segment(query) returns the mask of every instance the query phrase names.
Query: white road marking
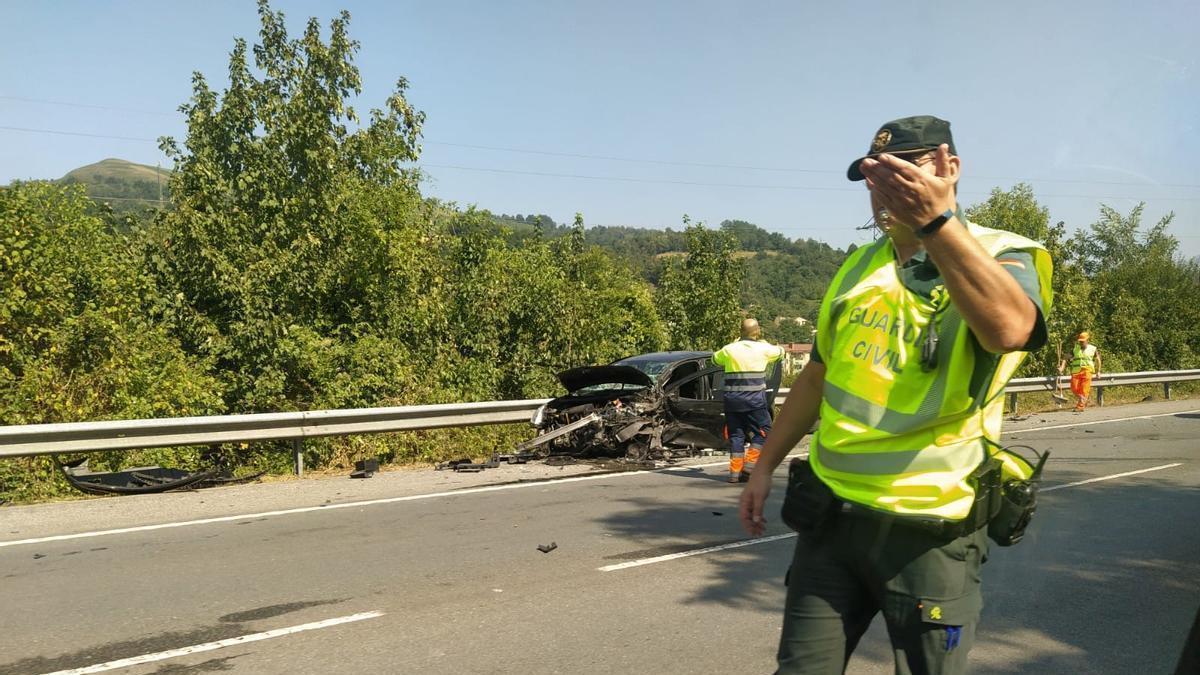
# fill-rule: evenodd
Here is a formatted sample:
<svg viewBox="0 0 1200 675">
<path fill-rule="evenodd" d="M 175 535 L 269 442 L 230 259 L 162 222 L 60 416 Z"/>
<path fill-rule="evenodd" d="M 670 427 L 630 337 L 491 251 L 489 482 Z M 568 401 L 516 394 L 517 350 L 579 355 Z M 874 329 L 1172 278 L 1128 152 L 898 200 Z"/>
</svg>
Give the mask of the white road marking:
<svg viewBox="0 0 1200 675">
<path fill-rule="evenodd" d="M 1047 492 L 1055 490 L 1114 479 L 1129 476 L 1177 467 L 1182 465 L 1182 463 L 1174 463 L 1154 467 L 1093 478 L 1055 486 L 1040 488 L 1038 492 Z"/>
<path fill-rule="evenodd" d="M 1124 421 L 1138 420 L 1172 416 L 1195 413 L 1200 413 L 1200 410 L 1187 410 L 1178 412 L 1120 418 L 1108 419 L 1058 425 L 1036 427 L 1011 431 L 1003 431 L 1002 434 L 1015 434 L 1075 427 L 1101 424 Z"/>
<path fill-rule="evenodd" d="M 698 555 L 729 549 L 771 542 L 787 538 L 796 537 L 795 532 L 767 537 L 747 540 L 716 546 L 703 548 L 650 558 L 636 560 L 598 568 L 598 571 L 608 572 Z M 1149 468 L 1115 474 L 1054 486 L 1038 489 L 1041 493 L 1119 478 L 1177 467 L 1183 463 L 1173 463 Z"/>
<path fill-rule="evenodd" d="M 56 671 L 47 675 L 79 675 L 101 672 L 193 654 L 211 651 L 227 647 L 235 646 L 301 632 L 324 628 L 383 616 L 383 612 L 371 611 L 352 615 L 340 617 L 217 641 L 102 663 L 75 669 Z"/>
<path fill-rule="evenodd" d="M 403 502 L 534 487 L 542 487 L 549 485 L 653 473 L 659 470 L 645 470 L 621 473 L 608 473 L 574 477 L 545 481 L 487 486 L 451 491 L 331 504 L 235 515 L 130 527 L 0 542 L 0 548 L 14 546 L 164 529 L 296 514 Z"/>
<path fill-rule="evenodd" d="M 0 541 L 0 548 L 68 540 L 200 525 L 296 514 L 439 498 L 525 488 L 542 487 L 550 485 L 660 473 L 664 471 L 687 471 L 695 469 L 728 465 L 727 461 L 706 464 L 635 471 L 604 473 L 550 480 L 487 486 L 442 492 L 358 501 L 235 515 L 86 532 L 7 541 Z"/>
<path fill-rule="evenodd" d="M 662 562 L 714 552 L 776 541 L 796 537 L 796 532 L 782 534 L 736 542 L 649 558 L 642 559 L 596 568 L 602 572 L 608 572 Z"/>
</svg>

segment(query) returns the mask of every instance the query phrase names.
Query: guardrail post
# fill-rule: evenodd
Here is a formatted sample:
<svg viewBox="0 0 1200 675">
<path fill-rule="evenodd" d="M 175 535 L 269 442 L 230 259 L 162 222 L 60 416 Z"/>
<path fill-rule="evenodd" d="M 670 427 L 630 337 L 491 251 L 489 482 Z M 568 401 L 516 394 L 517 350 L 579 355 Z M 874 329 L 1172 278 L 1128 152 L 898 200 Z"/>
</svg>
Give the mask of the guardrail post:
<svg viewBox="0 0 1200 675">
<path fill-rule="evenodd" d="M 1009 394 L 1009 413 L 1015 415 L 1017 411 L 1017 392 L 1013 392 Z"/>
<path fill-rule="evenodd" d="M 1104 388 L 1097 388 L 1096 393 L 1096 400 L 1097 406 L 1103 406 L 1103 400 Z"/>
<path fill-rule="evenodd" d="M 1171 383 L 1166 381 L 1163 385 L 1164 398 L 1170 401 L 1171 397 Z"/>
<path fill-rule="evenodd" d="M 303 457 L 302 453 L 303 447 L 303 440 L 299 438 L 295 438 L 292 442 L 292 446 L 294 463 L 294 469 L 296 477 L 302 477 L 303 473 Z"/>
</svg>

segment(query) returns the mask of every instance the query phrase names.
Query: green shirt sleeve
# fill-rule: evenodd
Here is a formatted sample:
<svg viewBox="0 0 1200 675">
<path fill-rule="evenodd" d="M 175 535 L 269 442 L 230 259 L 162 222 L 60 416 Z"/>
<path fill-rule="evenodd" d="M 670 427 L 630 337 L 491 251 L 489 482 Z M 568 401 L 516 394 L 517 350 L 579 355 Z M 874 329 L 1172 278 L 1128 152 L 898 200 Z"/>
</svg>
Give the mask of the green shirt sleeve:
<svg viewBox="0 0 1200 675">
<path fill-rule="evenodd" d="M 1017 281 L 1021 288 L 1034 304 L 1037 314 L 1035 326 L 1028 341 L 1021 351 L 1032 351 L 1040 348 L 1048 342 L 1048 333 L 1044 315 L 1040 281 L 1035 266 L 1032 254 L 1025 250 L 1005 250 L 996 256 L 997 262 Z"/>
</svg>

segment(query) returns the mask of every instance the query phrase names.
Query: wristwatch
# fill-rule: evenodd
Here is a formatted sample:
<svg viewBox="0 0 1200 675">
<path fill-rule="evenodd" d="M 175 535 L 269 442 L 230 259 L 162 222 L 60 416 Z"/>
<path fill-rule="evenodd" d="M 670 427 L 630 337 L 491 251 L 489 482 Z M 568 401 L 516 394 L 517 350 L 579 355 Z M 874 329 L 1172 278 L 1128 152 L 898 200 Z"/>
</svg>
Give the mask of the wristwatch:
<svg viewBox="0 0 1200 675">
<path fill-rule="evenodd" d="M 952 209 L 948 209 L 928 223 L 916 231 L 917 238 L 924 238 L 936 232 L 948 221 L 956 215 Z"/>
</svg>

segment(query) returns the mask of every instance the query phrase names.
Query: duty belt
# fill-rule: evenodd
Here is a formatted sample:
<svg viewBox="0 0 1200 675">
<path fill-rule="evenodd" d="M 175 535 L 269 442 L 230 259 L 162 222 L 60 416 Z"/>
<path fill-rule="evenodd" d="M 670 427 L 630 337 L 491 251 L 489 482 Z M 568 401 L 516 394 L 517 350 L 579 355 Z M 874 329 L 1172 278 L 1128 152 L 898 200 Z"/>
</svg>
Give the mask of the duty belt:
<svg viewBox="0 0 1200 675">
<path fill-rule="evenodd" d="M 962 520 L 956 521 L 918 516 L 907 516 L 884 512 L 850 502 L 841 502 L 839 512 L 844 515 L 882 521 L 890 521 L 901 528 L 921 530 L 940 538 L 955 539 L 972 533 L 986 526 L 989 519 L 979 517 L 981 509 L 975 509 Z"/>
<path fill-rule="evenodd" d="M 897 514 L 882 511 L 855 503 L 837 499 L 840 507 L 838 512 L 846 515 L 891 522 L 901 527 L 921 530 L 942 538 L 953 539 L 970 534 L 986 526 L 1000 509 L 1002 496 L 1000 488 L 1001 469 L 999 461 L 993 458 L 981 465 L 970 478 L 975 490 L 975 500 L 967 516 L 961 520 L 954 520 Z"/>
</svg>

